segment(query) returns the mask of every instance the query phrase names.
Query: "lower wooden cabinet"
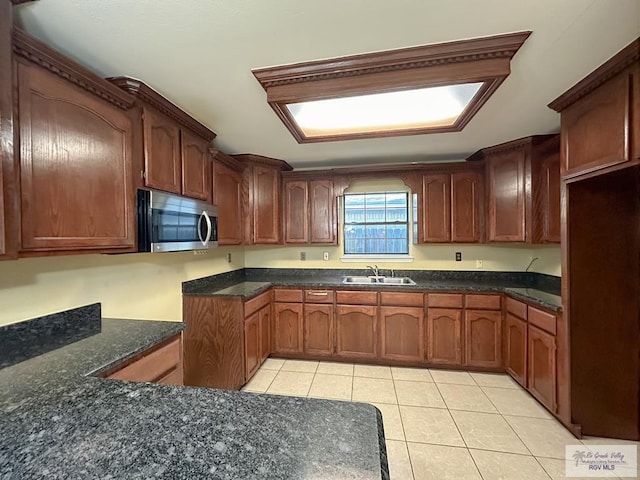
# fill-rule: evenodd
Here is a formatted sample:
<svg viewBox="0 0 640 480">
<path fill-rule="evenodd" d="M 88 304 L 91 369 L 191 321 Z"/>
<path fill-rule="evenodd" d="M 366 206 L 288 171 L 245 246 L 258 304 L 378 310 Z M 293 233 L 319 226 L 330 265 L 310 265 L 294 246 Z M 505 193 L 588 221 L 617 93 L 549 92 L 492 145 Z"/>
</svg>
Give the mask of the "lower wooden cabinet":
<svg viewBox="0 0 640 480">
<path fill-rule="evenodd" d="M 336 354 L 341 357 L 350 358 L 368 359 L 377 357 L 377 307 L 368 305 L 338 305 L 336 308 Z"/>
<path fill-rule="evenodd" d="M 273 349 L 275 353 L 303 353 L 303 305 L 300 303 L 274 303 L 274 324 Z"/>
<path fill-rule="evenodd" d="M 501 335 L 502 311 L 465 310 L 464 327 L 465 365 L 481 367 L 500 367 L 502 361 L 501 350 Z"/>
<path fill-rule="evenodd" d="M 556 341 L 554 336 L 530 324 L 528 326 L 528 388 L 530 393 L 554 413 L 556 410 Z"/>
<path fill-rule="evenodd" d="M 305 304 L 303 309 L 304 315 L 304 352 L 314 355 L 325 356 L 331 356 L 334 352 L 334 319 L 333 310 L 334 308 L 332 304 Z"/>
<path fill-rule="evenodd" d="M 384 359 L 414 362 L 421 362 L 425 359 L 424 330 L 424 308 L 414 307 L 398 307 L 382 306 L 379 311 L 381 348 L 380 357 Z"/>
<path fill-rule="evenodd" d="M 138 382 L 153 382 L 165 384 L 183 385 L 182 348 L 182 339 L 180 334 L 157 346 L 149 349 L 136 357 L 122 367 L 107 376 L 110 379 L 131 381 Z"/>
<path fill-rule="evenodd" d="M 261 363 L 261 357 L 260 318 L 259 312 L 258 311 L 245 320 L 244 333 L 245 365 L 245 381 L 248 381 L 258 369 Z"/>
<path fill-rule="evenodd" d="M 260 363 L 264 362 L 271 352 L 271 334 L 272 328 L 271 323 L 271 304 L 269 303 L 258 312 L 260 324 Z"/>
<path fill-rule="evenodd" d="M 527 385 L 527 326 L 526 322 L 507 312 L 505 317 L 504 334 L 503 343 L 504 341 L 504 362 L 505 370 L 519 383 L 525 388 Z"/>
<path fill-rule="evenodd" d="M 429 308 L 427 312 L 427 361 L 434 364 L 449 365 L 462 365 L 462 309 Z"/>
</svg>

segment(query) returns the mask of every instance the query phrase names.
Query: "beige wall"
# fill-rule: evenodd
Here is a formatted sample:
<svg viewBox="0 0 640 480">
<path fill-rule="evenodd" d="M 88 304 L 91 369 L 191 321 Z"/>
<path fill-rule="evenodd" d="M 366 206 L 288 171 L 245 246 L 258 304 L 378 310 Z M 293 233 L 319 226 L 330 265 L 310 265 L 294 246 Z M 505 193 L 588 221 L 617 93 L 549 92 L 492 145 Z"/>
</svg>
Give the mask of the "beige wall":
<svg viewBox="0 0 640 480">
<path fill-rule="evenodd" d="M 209 251 L 207 255 L 195 255 L 191 252 L 151 254 L 147 253 L 115 255 L 82 255 L 24 259 L 0 262 L 0 325 L 11 323 L 73 308 L 95 302 L 102 302 L 102 316 L 141 319 L 182 320 L 181 282 L 244 267 L 243 249 L 221 247 Z M 226 254 L 232 252 L 232 263 L 228 263 Z"/>
<path fill-rule="evenodd" d="M 555 275 L 560 275 L 559 252 L 556 266 L 554 250 L 559 251 L 559 247 L 548 247 L 542 251 L 525 246 L 467 245 L 461 244 L 447 245 L 436 244 L 432 245 L 411 245 L 411 254 L 415 259 L 411 262 L 401 262 L 370 260 L 359 262 L 341 262 L 342 246 L 275 246 L 271 247 L 255 246 L 245 248 L 245 267 L 293 268 L 329 268 L 338 269 L 363 268 L 373 263 L 377 264 L 382 268 L 390 268 L 408 270 L 475 270 L 498 271 L 524 271 L 534 256 L 540 257 L 532 266 L 530 270 Z M 461 252 L 463 261 L 455 262 L 455 252 Z M 300 252 L 305 252 L 307 261 L 300 261 Z M 329 261 L 323 261 L 323 252 L 329 252 Z M 482 268 L 476 268 L 476 260 L 482 260 Z"/>
</svg>

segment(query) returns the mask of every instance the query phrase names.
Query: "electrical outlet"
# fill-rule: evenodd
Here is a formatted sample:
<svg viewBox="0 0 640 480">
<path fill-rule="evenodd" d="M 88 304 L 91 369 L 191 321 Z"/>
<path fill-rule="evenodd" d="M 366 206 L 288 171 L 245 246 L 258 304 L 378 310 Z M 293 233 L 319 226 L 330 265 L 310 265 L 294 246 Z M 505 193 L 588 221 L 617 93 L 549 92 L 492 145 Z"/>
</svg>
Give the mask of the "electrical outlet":
<svg viewBox="0 0 640 480">
<path fill-rule="evenodd" d="M 328 261 L 329 259 L 329 252 L 325 252 L 327 251 L 323 252 L 323 259 L 324 261 Z"/>
<path fill-rule="evenodd" d="M 231 253 L 227 253 L 227 262 L 230 263 L 232 262 L 232 255 Z"/>
<path fill-rule="evenodd" d="M 462 253 L 460 252 L 456 252 L 455 255 L 455 260 L 457 261 L 461 261 L 462 259 Z"/>
<path fill-rule="evenodd" d="M 476 260 L 476 268 L 479 269 L 483 268 L 483 260 Z"/>
<path fill-rule="evenodd" d="M 302 261 L 306 261 L 307 257 L 306 259 L 306 252 L 302 251 L 304 252 L 300 252 L 300 260 Z"/>
</svg>

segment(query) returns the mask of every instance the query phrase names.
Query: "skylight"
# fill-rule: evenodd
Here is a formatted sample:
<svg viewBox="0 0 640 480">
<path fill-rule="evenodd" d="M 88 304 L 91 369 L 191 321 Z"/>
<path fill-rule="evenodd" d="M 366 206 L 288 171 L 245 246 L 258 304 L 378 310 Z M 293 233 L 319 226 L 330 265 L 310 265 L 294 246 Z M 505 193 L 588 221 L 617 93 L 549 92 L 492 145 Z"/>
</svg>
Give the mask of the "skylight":
<svg viewBox="0 0 640 480">
<path fill-rule="evenodd" d="M 294 137 L 299 143 L 461 131 L 510 73 L 510 60 L 532 32 L 519 32 L 480 38 L 370 53 L 256 69 L 251 71 L 267 93 L 267 101 Z"/>
<path fill-rule="evenodd" d="M 466 84 L 423 88 L 304 102 L 288 104 L 287 108 L 306 137 L 352 134 L 367 132 L 386 132 L 420 128 L 449 127 L 453 125 L 481 88 L 484 83 L 477 82 Z"/>
</svg>

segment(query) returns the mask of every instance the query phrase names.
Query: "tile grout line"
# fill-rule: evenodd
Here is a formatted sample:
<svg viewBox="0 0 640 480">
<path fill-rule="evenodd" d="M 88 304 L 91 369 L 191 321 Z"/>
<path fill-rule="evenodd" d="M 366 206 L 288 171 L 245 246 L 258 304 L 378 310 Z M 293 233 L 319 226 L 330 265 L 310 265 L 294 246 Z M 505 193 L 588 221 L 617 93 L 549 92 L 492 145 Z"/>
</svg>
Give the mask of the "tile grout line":
<svg viewBox="0 0 640 480">
<path fill-rule="evenodd" d="M 402 419 L 402 415 L 400 409 L 399 401 L 396 388 L 395 381 L 393 377 L 393 372 L 391 372 L 392 382 L 395 398 L 396 396 L 396 408 L 397 406 L 401 426 L 404 439 L 404 444 L 409 461 L 409 465 L 411 470 L 412 479 L 415 480 L 415 474 L 412 460 L 408 445 L 406 434 L 404 427 L 404 423 Z M 383 421 L 384 424 L 384 418 Z M 386 436 L 385 439 L 386 442 Z"/>
</svg>

